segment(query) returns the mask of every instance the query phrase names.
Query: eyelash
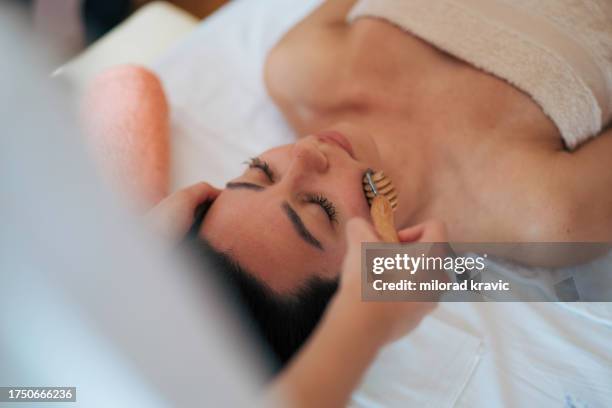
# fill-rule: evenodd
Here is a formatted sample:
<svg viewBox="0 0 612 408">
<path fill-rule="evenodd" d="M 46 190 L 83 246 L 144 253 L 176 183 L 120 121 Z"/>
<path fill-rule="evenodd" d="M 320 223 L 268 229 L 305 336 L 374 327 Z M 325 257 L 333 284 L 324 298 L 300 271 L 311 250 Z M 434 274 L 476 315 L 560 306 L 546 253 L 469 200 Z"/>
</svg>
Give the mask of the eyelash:
<svg viewBox="0 0 612 408">
<path fill-rule="evenodd" d="M 325 196 L 318 194 L 306 195 L 306 201 L 311 203 L 318 204 L 326 213 L 328 217 L 331 222 L 337 223 L 337 211 L 335 207 L 332 202 L 328 200 Z"/>
<path fill-rule="evenodd" d="M 320 194 L 308 194 L 305 198 L 305 202 L 316 204 L 320 206 L 326 213 L 328 217 L 331 222 L 337 223 L 337 211 L 333 203 L 324 196 Z M 264 172 L 268 179 L 272 182 L 274 181 L 274 175 L 270 168 L 269 164 L 257 157 L 254 157 L 249 159 L 246 163 L 250 168 L 255 168 L 259 169 Z"/>
<path fill-rule="evenodd" d="M 269 164 L 265 161 L 264 161 L 257 157 L 254 157 L 249 159 L 250 160 L 245 163 L 250 167 L 248 168 L 257 168 L 264 172 L 268 179 L 272 182 L 274 182 L 274 176 L 270 168 Z"/>
</svg>

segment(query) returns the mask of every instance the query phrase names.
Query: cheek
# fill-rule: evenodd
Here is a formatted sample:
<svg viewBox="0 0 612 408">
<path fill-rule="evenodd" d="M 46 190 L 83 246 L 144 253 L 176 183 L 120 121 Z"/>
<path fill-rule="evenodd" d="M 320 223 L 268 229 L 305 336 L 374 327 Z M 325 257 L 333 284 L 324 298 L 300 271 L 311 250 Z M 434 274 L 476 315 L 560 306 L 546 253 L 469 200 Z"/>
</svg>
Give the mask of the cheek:
<svg viewBox="0 0 612 408">
<path fill-rule="evenodd" d="M 333 247 L 327 246 L 325 255 L 317 260 L 313 261 L 312 259 L 305 260 L 310 276 L 317 276 L 320 278 L 328 280 L 336 279 L 341 275 L 343 262 L 346 251 L 346 243 L 342 242 L 336 242 Z"/>
<path fill-rule="evenodd" d="M 376 168 L 380 168 L 382 163 L 381 157 L 377 146 L 369 132 L 365 131 L 361 128 L 351 123 L 342 122 L 332 127 L 332 128 L 339 131 L 345 135 L 352 144 L 356 159 L 368 167 Z"/>
<path fill-rule="evenodd" d="M 381 169 L 383 166 L 382 160 L 376 144 L 372 143 L 368 140 L 361 149 L 361 154 L 357 158 L 360 162 L 364 164 L 368 167 L 374 169 Z"/>
<path fill-rule="evenodd" d="M 326 266 L 324 270 L 325 274 L 328 279 L 332 279 L 336 278 L 340 276 L 342 271 L 342 266 L 347 249 L 347 243 L 344 237 L 336 244 L 334 249 L 328 255 L 326 262 Z"/>
<path fill-rule="evenodd" d="M 364 218 L 369 219 L 370 215 L 370 208 L 367 201 L 361 185 L 355 189 L 353 196 L 356 198 L 349 204 L 349 215 L 352 217 L 360 217 Z"/>
<path fill-rule="evenodd" d="M 339 185 L 337 189 L 340 194 L 337 199 L 341 200 L 345 218 L 351 218 L 356 217 L 369 218 L 369 207 L 363 189 L 362 179 L 363 175 L 360 171 L 355 171 L 351 176 L 339 181 Z"/>
</svg>

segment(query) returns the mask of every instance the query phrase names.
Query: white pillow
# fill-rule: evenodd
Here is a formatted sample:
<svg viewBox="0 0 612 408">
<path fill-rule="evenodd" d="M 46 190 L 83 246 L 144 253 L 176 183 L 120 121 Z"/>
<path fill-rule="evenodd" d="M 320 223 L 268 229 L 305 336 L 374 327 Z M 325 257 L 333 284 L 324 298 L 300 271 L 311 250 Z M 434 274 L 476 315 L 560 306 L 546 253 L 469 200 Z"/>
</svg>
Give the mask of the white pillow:
<svg viewBox="0 0 612 408">
<path fill-rule="evenodd" d="M 183 38 L 197 26 L 198 20 L 193 16 L 169 3 L 161 1 L 155 1 L 143 7 L 76 57 L 53 72 L 52 76 L 58 76 L 67 81 L 78 89 L 82 88 L 93 76 L 106 68 L 120 64 L 133 63 L 147 66 L 157 59 L 179 40 Z"/>
</svg>

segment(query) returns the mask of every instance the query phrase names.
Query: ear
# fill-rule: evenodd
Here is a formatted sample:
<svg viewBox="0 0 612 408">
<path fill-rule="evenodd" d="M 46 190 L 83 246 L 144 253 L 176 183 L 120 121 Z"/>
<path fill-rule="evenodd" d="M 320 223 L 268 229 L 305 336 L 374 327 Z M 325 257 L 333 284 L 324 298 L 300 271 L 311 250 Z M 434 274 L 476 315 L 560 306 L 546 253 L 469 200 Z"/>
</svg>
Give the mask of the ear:
<svg viewBox="0 0 612 408">
<path fill-rule="evenodd" d="M 447 234 L 445 224 L 439 220 L 429 220 L 420 224 L 399 230 L 398 233 L 399 241 L 403 243 L 416 242 L 447 242 Z"/>
</svg>

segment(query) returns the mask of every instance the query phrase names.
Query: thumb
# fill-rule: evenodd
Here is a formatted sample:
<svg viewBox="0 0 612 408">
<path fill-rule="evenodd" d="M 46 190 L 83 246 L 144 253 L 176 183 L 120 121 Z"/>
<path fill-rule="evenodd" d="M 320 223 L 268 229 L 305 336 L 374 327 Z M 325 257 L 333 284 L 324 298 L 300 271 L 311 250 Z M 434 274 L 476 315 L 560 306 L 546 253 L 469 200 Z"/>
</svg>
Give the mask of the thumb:
<svg viewBox="0 0 612 408">
<path fill-rule="evenodd" d="M 348 282 L 360 282 L 361 258 L 361 242 L 381 242 L 370 225 L 363 218 L 352 218 L 347 223 L 346 227 L 347 249 L 342 266 L 343 281 Z"/>
<path fill-rule="evenodd" d="M 362 218 L 355 217 L 349 220 L 346 227 L 346 233 L 349 251 L 356 248 L 359 249 L 362 242 L 380 242 L 380 240 L 376 234 L 371 226 Z"/>
</svg>

